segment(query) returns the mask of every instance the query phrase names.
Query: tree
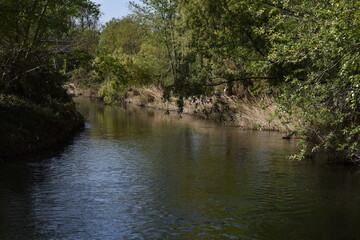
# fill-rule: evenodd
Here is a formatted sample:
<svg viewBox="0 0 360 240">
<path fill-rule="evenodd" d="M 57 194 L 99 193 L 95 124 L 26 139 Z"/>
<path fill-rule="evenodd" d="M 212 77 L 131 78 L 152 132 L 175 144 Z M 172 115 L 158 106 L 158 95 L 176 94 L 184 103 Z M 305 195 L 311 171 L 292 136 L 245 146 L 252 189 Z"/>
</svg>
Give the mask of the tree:
<svg viewBox="0 0 360 240">
<path fill-rule="evenodd" d="M 31 98 L 34 93 L 29 92 L 31 79 L 39 80 L 49 77 L 39 76 L 47 73 L 56 74 L 57 70 L 53 60 L 56 55 L 65 53 L 69 51 L 70 42 L 67 38 L 73 28 L 75 20 L 79 18 L 81 13 L 86 9 L 93 13 L 94 20 L 99 13 L 98 6 L 87 0 L 29 0 L 17 1 L 0 0 L 0 11 L 2 16 L 0 20 L 0 33 L 2 37 L 0 43 L 0 57 L 1 67 L 0 72 L 1 76 L 0 83 L 0 87 L 1 91 L 20 95 Z M 39 91 L 38 95 L 42 95 Z"/>
<path fill-rule="evenodd" d="M 176 15 L 178 14 L 177 9 L 180 0 L 142 0 L 144 6 L 140 6 L 134 3 L 131 3 L 133 9 L 137 14 L 135 15 L 140 21 L 147 25 L 152 29 L 153 37 L 165 48 L 167 56 L 166 56 L 168 63 L 170 67 L 169 71 L 174 82 L 177 82 L 178 76 L 179 55 L 178 50 L 177 41 L 178 33 L 175 24 Z"/>
<path fill-rule="evenodd" d="M 143 21 L 144 15 L 138 16 L 133 15 L 119 19 L 113 19 L 106 24 L 101 34 L 97 56 L 93 62 L 94 70 L 92 76 L 96 76 L 104 81 L 98 95 L 103 98 L 106 103 L 111 103 L 117 100 L 121 100 L 128 88 L 134 87 L 147 86 L 151 84 L 162 85 L 167 81 L 170 70 L 167 61 L 167 52 L 162 40 L 158 41 L 158 31 L 147 21 Z"/>
<path fill-rule="evenodd" d="M 183 99 L 191 96 L 214 95 L 217 86 L 226 85 L 229 90 L 235 83 L 240 82 L 252 93 L 266 92 L 276 98 L 283 110 L 301 120 L 303 125 L 303 133 L 307 140 L 302 147 L 302 156 L 312 156 L 323 153 L 330 153 L 328 157 L 356 161 L 360 160 L 359 145 L 360 130 L 359 123 L 359 51 L 360 45 L 359 16 L 360 2 L 355 0 L 329 0 L 317 2 L 306 0 L 302 1 L 292 0 L 271 1 L 237 0 L 212 1 L 208 0 L 179 1 L 175 0 L 143 0 L 144 7 L 135 6 L 137 11 L 157 32 L 167 51 L 167 56 L 171 69 L 173 82 L 167 89 L 178 97 L 181 106 Z"/>
<path fill-rule="evenodd" d="M 320 2 L 306 1 L 292 2 L 284 1 L 284 9 L 272 19 L 273 23 L 272 34 L 268 35 L 273 45 L 268 59 L 282 65 L 286 72 L 286 81 L 284 85 L 281 103 L 288 112 L 300 118 L 304 124 L 302 132 L 307 140 L 302 143 L 302 157 L 312 157 L 316 155 L 322 155 L 334 161 L 340 161 L 345 160 L 358 162 L 360 158 L 359 146 L 360 136 L 360 103 L 359 95 L 360 67 L 359 63 L 360 57 L 360 33 L 359 29 L 360 17 L 359 13 L 360 5 L 359 1 L 330 0 Z"/>
<path fill-rule="evenodd" d="M 143 41 L 144 35 L 146 31 L 144 27 L 130 17 L 125 17 L 121 19 L 113 19 L 105 24 L 105 28 L 101 35 L 100 43 L 99 47 L 100 49 L 109 53 L 119 50 L 124 53 L 130 55 L 137 54 L 140 50 Z"/>
</svg>

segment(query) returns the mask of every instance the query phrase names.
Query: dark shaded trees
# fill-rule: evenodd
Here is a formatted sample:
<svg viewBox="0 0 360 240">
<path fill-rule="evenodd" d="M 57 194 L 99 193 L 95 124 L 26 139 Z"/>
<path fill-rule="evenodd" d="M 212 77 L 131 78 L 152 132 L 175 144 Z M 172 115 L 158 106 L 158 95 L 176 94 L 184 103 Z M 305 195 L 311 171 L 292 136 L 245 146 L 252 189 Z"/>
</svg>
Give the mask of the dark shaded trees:
<svg viewBox="0 0 360 240">
<path fill-rule="evenodd" d="M 28 79 L 36 79 L 35 82 L 44 79 L 57 79 L 61 78 L 56 62 L 56 55 L 67 53 L 71 51 L 71 42 L 69 38 L 74 26 L 82 16 L 84 9 L 91 11 L 88 15 L 92 15 L 93 21 L 98 17 L 99 13 L 97 6 L 90 1 L 82 0 L 69 1 L 65 0 L 18 0 L 14 1 L 0 0 L 0 7 L 1 16 L 0 21 L 0 32 L 1 36 L 0 45 L 0 61 L 1 65 L 0 74 L 0 88 L 2 92 L 20 95 L 28 98 L 32 98 L 31 81 Z M 39 88 L 40 93 L 33 93 L 38 95 L 51 93 L 42 92 Z M 45 80 L 42 84 L 37 84 L 37 87 L 48 84 Z"/>
<path fill-rule="evenodd" d="M 76 32 L 82 31 L 87 28 L 92 31 L 99 15 L 98 6 L 90 1 L 86 0 L 0 0 L 0 111 L 0 157 L 10 157 L 20 154 L 24 154 L 52 146 L 71 137 L 75 131 L 83 125 L 84 119 L 77 111 L 74 103 L 62 86 L 68 77 L 64 74 L 64 63 L 66 58 L 77 49 L 84 49 L 88 51 L 92 47 L 76 44 Z M 82 20 L 85 9 L 87 14 L 86 21 Z"/>
</svg>

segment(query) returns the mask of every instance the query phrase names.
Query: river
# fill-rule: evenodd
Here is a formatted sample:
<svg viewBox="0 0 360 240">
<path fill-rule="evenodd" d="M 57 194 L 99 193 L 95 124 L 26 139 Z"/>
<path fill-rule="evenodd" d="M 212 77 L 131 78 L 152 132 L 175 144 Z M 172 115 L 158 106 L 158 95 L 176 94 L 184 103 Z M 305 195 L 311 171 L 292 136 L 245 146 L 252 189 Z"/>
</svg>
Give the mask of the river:
<svg viewBox="0 0 360 240">
<path fill-rule="evenodd" d="M 280 133 L 245 131 L 235 128 L 220 127 L 208 121 L 198 120 L 188 116 L 166 115 L 162 112 L 130 106 L 124 107 L 105 106 L 95 100 L 77 99 L 78 109 L 87 119 L 86 128 L 69 143 L 56 149 L 8 163 L 0 163 L 0 239 L 176 239 L 360 239 L 360 173 L 357 169 L 305 162 L 290 161 L 287 157 L 297 151 L 296 140 L 282 140 Z"/>
</svg>

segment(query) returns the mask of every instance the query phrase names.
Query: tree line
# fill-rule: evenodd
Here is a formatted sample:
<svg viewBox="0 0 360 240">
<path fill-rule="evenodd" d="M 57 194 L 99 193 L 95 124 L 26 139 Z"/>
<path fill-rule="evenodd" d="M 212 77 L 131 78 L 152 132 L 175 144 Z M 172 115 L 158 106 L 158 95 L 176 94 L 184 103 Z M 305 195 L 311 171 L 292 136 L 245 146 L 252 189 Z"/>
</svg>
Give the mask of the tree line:
<svg viewBox="0 0 360 240">
<path fill-rule="evenodd" d="M 98 7 L 89 1 L 35 1 L 3 1 L 1 8 L 5 15 L 0 20 L 2 26 L 10 26 L 1 29 L 1 58 L 2 90 L 21 92 L 22 79 L 27 79 L 38 71 L 38 66 L 46 66 L 50 71 L 88 88 L 99 89 L 99 95 L 108 103 L 121 99 L 128 88 L 134 86 L 156 85 L 164 89 L 164 98 L 176 96 L 180 109 L 186 98 L 220 95 L 225 87 L 229 95 L 241 85 L 254 97 L 264 95 L 272 96 L 279 106 L 279 114 L 285 114 L 302 121 L 297 135 L 303 136 L 300 158 L 322 155 L 334 160 L 359 161 L 360 116 L 359 112 L 360 56 L 360 2 L 356 0 L 329 0 L 321 1 L 299 0 L 225 0 L 221 1 L 203 0 L 142 0 L 142 4 L 131 3 L 132 15 L 119 19 L 113 19 L 101 27 L 97 26 L 99 14 Z M 32 66 L 33 62 L 42 62 Z"/>
<path fill-rule="evenodd" d="M 296 0 L 265 0 L 261 1 L 247 0 L 143 0 L 141 5 L 132 3 L 133 14 L 123 19 L 115 19 L 106 24 L 100 36 L 99 49 L 100 54 L 95 59 L 95 72 L 105 80 L 99 94 L 110 102 L 123 95 L 119 94 L 128 86 L 155 83 L 164 88 L 165 96 L 176 95 L 180 108 L 186 98 L 195 96 L 199 97 L 217 94 L 221 85 L 230 91 L 239 84 L 243 85 L 249 93 L 255 96 L 265 94 L 273 96 L 279 107 L 279 114 L 287 114 L 297 119 L 301 119 L 301 126 L 297 134 L 303 137 L 301 152 L 297 157 L 301 158 L 321 155 L 333 160 L 345 160 L 358 163 L 359 157 L 360 117 L 359 113 L 360 53 L 360 2 L 355 0 L 328 0 L 324 1 Z"/>
</svg>

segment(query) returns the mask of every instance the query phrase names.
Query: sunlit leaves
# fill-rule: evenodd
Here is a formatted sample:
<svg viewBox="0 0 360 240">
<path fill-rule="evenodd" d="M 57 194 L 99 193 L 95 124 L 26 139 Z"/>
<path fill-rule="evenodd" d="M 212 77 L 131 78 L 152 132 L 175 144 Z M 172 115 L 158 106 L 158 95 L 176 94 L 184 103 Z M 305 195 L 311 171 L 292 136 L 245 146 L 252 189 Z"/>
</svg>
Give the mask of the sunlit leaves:
<svg viewBox="0 0 360 240">
<path fill-rule="evenodd" d="M 304 143 L 304 152 L 313 155 L 314 153 L 333 152 L 333 156 L 339 160 L 359 156 L 359 149 L 355 147 L 359 141 L 359 127 L 360 123 L 359 104 L 359 91 L 358 87 L 360 66 L 359 45 L 360 36 L 358 29 L 359 22 L 358 14 L 360 5 L 358 1 L 333 0 L 323 2 L 303 1 L 286 7 L 299 14 L 291 15 L 284 13 L 273 18 L 275 28 L 269 36 L 273 47 L 269 55 L 270 59 L 277 62 L 283 62 L 284 66 L 288 66 L 287 77 L 288 81 L 284 88 L 281 103 L 295 115 L 301 118 L 306 125 L 305 134 L 309 140 Z M 314 127 L 319 130 L 313 132 Z"/>
</svg>

